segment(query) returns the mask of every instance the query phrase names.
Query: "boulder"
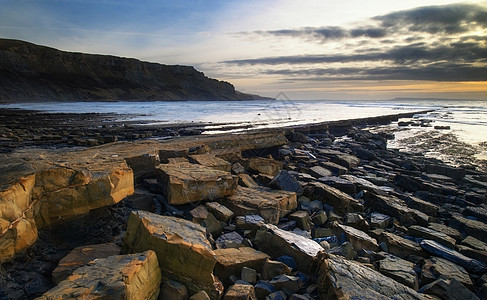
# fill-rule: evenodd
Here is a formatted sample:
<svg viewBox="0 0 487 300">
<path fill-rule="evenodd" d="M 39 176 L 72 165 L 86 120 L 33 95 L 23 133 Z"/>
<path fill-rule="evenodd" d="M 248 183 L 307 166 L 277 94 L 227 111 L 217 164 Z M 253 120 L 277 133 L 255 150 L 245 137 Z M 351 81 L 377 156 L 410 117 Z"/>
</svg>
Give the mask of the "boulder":
<svg viewBox="0 0 487 300">
<path fill-rule="evenodd" d="M 278 190 L 274 190 L 262 188 L 247 188 L 239 186 L 234 194 L 222 200 L 222 204 L 229 208 L 236 216 L 254 215 L 256 214 L 262 216 L 267 223 L 277 224 L 281 218 L 293 211 L 297 206 L 297 201 L 296 194 L 292 192 Z"/>
<path fill-rule="evenodd" d="M 321 162 L 320 165 L 321 166 L 326 169 L 332 172 L 332 174 L 338 176 L 346 174 L 349 172 L 349 171 L 350 170 L 343 166 L 332 162 L 326 161 L 325 162 Z"/>
<path fill-rule="evenodd" d="M 360 162 L 360 159 L 352 155 L 348 154 L 340 154 L 331 157 L 331 162 L 333 162 L 345 167 L 345 168 L 349 169 L 356 168 Z"/>
<path fill-rule="evenodd" d="M 424 167 L 424 171 L 427 173 L 438 174 L 442 175 L 447 176 L 456 180 L 460 180 L 465 177 L 466 173 L 466 170 L 462 168 L 456 167 L 451 167 L 446 165 L 432 164 L 426 164 Z"/>
<path fill-rule="evenodd" d="M 109 244 L 102 244 L 81 246 L 73 249 L 70 253 L 60 260 L 57 266 L 52 273 L 52 279 L 55 284 L 57 284 L 69 276 L 78 268 L 82 266 L 95 259 L 101 258 L 105 258 L 111 256 L 120 254 L 120 247 L 115 244 L 111 243 Z"/>
<path fill-rule="evenodd" d="M 292 192 L 295 192 L 298 196 L 303 194 L 303 189 L 299 183 L 285 170 L 281 170 L 272 180 L 269 185 L 273 188 L 284 190 Z"/>
<path fill-rule="evenodd" d="M 386 257 L 379 261 L 379 272 L 390 278 L 391 278 L 417 291 L 419 287 L 418 283 L 418 279 L 415 271 L 414 270 L 414 264 L 410 262 L 395 256 L 391 255 L 386 255 Z"/>
<path fill-rule="evenodd" d="M 242 187 L 254 188 L 259 187 L 259 184 L 255 182 L 253 178 L 248 174 L 244 173 L 240 174 L 238 174 L 239 179 L 238 181 L 239 185 L 244 186 Z"/>
<path fill-rule="evenodd" d="M 321 182 L 328 185 L 338 189 L 347 194 L 355 194 L 357 191 L 356 187 L 351 181 L 347 180 L 344 178 L 332 176 L 328 176 L 326 177 L 322 177 L 318 179 Z"/>
<path fill-rule="evenodd" d="M 396 197 L 392 196 L 387 196 L 379 195 L 368 192 L 364 195 L 365 202 L 363 206 L 369 207 L 373 210 L 393 217 L 399 220 L 403 226 L 408 226 L 418 224 L 424 226 L 428 226 L 429 217 L 425 214 L 417 210 L 409 208 L 406 203 L 402 200 Z"/>
<path fill-rule="evenodd" d="M 277 276 L 282 275 L 287 275 L 291 273 L 292 269 L 284 263 L 279 261 L 275 261 L 268 259 L 267 258 L 262 267 L 262 272 L 261 272 L 263 281 L 264 280 L 269 280 Z"/>
<path fill-rule="evenodd" d="M 235 219 L 235 224 L 238 229 L 249 230 L 258 230 L 262 224 L 266 223 L 265 222 L 264 218 L 259 215 L 246 215 L 242 216 L 237 216 Z"/>
<path fill-rule="evenodd" d="M 360 230 L 354 228 L 350 226 L 335 224 L 334 229 L 335 236 L 339 236 L 343 233 L 348 241 L 352 244 L 353 248 L 357 251 L 363 250 L 377 251 L 379 250 L 379 246 L 376 240 L 364 232 Z"/>
<path fill-rule="evenodd" d="M 297 226 L 302 229 L 306 231 L 310 231 L 313 226 L 313 224 L 311 220 L 311 218 L 307 211 L 304 211 L 300 210 L 293 213 L 288 216 L 289 219 L 295 221 Z"/>
<path fill-rule="evenodd" d="M 253 284 L 255 284 L 257 280 L 257 273 L 255 269 L 249 268 L 244 266 L 242 269 L 240 278 L 244 281 Z"/>
<path fill-rule="evenodd" d="M 379 228 L 383 229 L 388 228 L 391 222 L 391 217 L 387 215 L 375 212 L 372 212 L 370 216 L 370 226 L 373 228 Z"/>
<path fill-rule="evenodd" d="M 443 224 L 437 223 L 431 223 L 428 225 L 428 229 L 429 228 L 436 231 L 441 232 L 453 238 L 458 242 L 462 240 L 462 236 L 460 232 L 458 230 L 451 227 L 449 227 Z"/>
<path fill-rule="evenodd" d="M 213 300 L 221 296 L 223 289 L 221 282 L 213 276 L 213 270 L 217 261 L 210 243 L 206 237 L 206 229 L 198 224 L 180 218 L 158 215 L 143 211 L 133 211 L 130 215 L 122 248 L 122 253 L 133 253 L 150 249 L 155 251 L 165 278 L 180 282 L 186 286 L 191 295 L 204 289 Z"/>
<path fill-rule="evenodd" d="M 439 207 L 436 205 L 432 203 L 425 201 L 413 196 L 409 196 L 405 198 L 405 199 L 407 206 L 413 209 L 415 209 L 424 213 L 427 215 L 432 216 L 436 216 L 438 215 Z"/>
<path fill-rule="evenodd" d="M 455 215 L 449 220 L 450 224 L 449 225 L 457 229 L 461 232 L 468 236 L 469 235 L 478 239 L 481 240 L 487 241 L 487 224 L 479 221 L 468 219 L 459 215 Z"/>
<path fill-rule="evenodd" d="M 220 235 L 215 242 L 216 247 L 217 249 L 234 248 L 239 248 L 241 245 L 243 241 L 243 237 L 238 233 L 234 231 L 223 234 L 221 235 Z"/>
<path fill-rule="evenodd" d="M 419 244 L 415 242 L 397 235 L 387 232 L 383 232 L 380 237 L 380 241 L 386 243 L 388 250 L 388 252 L 394 255 L 402 258 L 406 258 L 411 255 L 420 256 L 424 257 L 426 254 L 422 249 Z"/>
<path fill-rule="evenodd" d="M 319 274 L 318 285 L 319 299 L 325 300 L 326 299 L 397 299 L 403 300 L 416 299 L 428 299 L 428 298 L 412 289 L 380 273 L 357 262 L 346 260 L 337 256 L 332 255 L 321 263 Z"/>
<path fill-rule="evenodd" d="M 176 281 L 170 280 L 163 282 L 158 299 L 173 300 L 187 300 L 189 295 L 187 290 L 185 286 L 182 284 Z"/>
<path fill-rule="evenodd" d="M 467 271 L 475 273 L 483 273 L 487 272 L 487 265 L 481 262 L 471 258 L 467 257 L 456 251 L 448 248 L 442 245 L 435 241 L 429 240 L 423 240 L 420 244 L 423 249 L 434 255 L 444 258 L 461 266 L 464 267 Z"/>
<path fill-rule="evenodd" d="M 329 177 L 333 175 L 333 173 L 329 170 L 321 166 L 314 166 L 310 168 L 304 171 L 316 178 L 327 177 Z"/>
<path fill-rule="evenodd" d="M 337 189 L 322 183 L 318 182 L 312 182 L 307 185 L 305 189 L 305 195 L 308 197 L 320 200 L 320 201 L 333 207 L 334 212 L 342 216 L 351 211 L 358 211 L 363 210 L 359 202 L 350 196 Z"/>
<path fill-rule="evenodd" d="M 468 288 L 472 290 L 473 288 L 473 284 L 467 271 L 462 267 L 452 262 L 442 258 L 438 257 L 432 257 L 426 260 L 422 268 L 421 276 L 421 280 L 423 284 L 427 284 L 441 277 L 447 278 L 449 279 L 453 278 L 464 285 Z"/>
<path fill-rule="evenodd" d="M 142 253 L 112 256 L 92 261 L 85 266 L 77 269 L 73 274 L 66 279 L 62 281 L 55 287 L 38 298 L 39 300 L 56 299 L 151 299 L 157 299 L 159 292 L 161 280 L 161 272 L 155 252 L 149 250 Z"/>
<path fill-rule="evenodd" d="M 38 229 L 78 217 L 94 209 L 117 203 L 134 192 L 134 181 L 133 172 L 124 161 L 107 161 L 100 165 L 96 162 L 91 165 L 83 162 L 82 166 L 74 164 L 63 167 L 66 158 L 54 156 L 52 164 L 33 155 L 18 165 L 7 164 L 2 166 L 1 173 L 0 193 L 0 262 L 5 262 L 10 260 L 18 253 L 28 248 L 36 241 L 38 234 Z M 81 159 L 77 156 L 87 154 L 82 152 L 70 156 L 76 163 Z M 29 159 L 38 159 L 35 163 L 27 163 Z M 56 165 L 61 167 L 52 167 Z"/>
<path fill-rule="evenodd" d="M 291 232 L 286 231 L 270 224 L 264 224 L 257 232 L 255 239 L 255 243 L 260 250 L 270 255 L 274 259 L 286 255 L 290 256 L 296 261 L 298 270 L 305 272 L 308 272 L 312 267 L 316 261 L 322 258 L 324 254 L 324 250 L 317 242 Z"/>
<path fill-rule="evenodd" d="M 211 300 L 207 293 L 205 291 L 201 291 L 191 296 L 188 300 Z"/>
<path fill-rule="evenodd" d="M 302 281 L 299 277 L 295 276 L 287 275 L 283 274 L 277 276 L 273 278 L 268 282 L 272 285 L 273 285 L 276 290 L 283 290 L 287 291 L 291 293 L 295 293 L 300 290 L 303 286 L 303 282 Z"/>
<path fill-rule="evenodd" d="M 380 188 L 380 187 L 369 181 L 363 178 L 360 178 L 356 176 L 349 174 L 345 174 L 347 175 L 342 175 L 339 177 L 347 180 L 351 182 L 355 185 L 357 190 L 363 190 L 372 192 L 376 194 L 383 194 L 383 193 Z"/>
<path fill-rule="evenodd" d="M 264 263 L 269 257 L 267 254 L 249 247 L 242 247 L 238 248 L 231 248 L 214 250 L 215 256 L 217 262 L 213 273 L 219 278 L 223 280 L 228 279 L 231 275 L 240 276 L 243 267 L 248 267 L 260 272 Z"/>
<path fill-rule="evenodd" d="M 257 297 L 253 286 L 248 284 L 235 284 L 230 287 L 225 294 L 223 298 L 223 300 L 257 300 Z"/>
<path fill-rule="evenodd" d="M 437 241 L 439 243 L 447 247 L 452 249 L 455 248 L 456 241 L 452 238 L 445 234 L 441 232 L 435 231 L 431 229 L 415 225 L 413 225 L 408 228 L 408 234 L 415 237 Z"/>
<path fill-rule="evenodd" d="M 449 279 L 441 277 L 433 282 L 429 284 L 422 287 L 419 291 L 426 294 L 430 295 L 435 296 L 441 299 L 450 299 L 461 300 L 466 299 L 477 300 L 481 300 L 467 288 L 459 282 L 453 278 Z"/>
<path fill-rule="evenodd" d="M 208 154 L 198 154 L 194 155 L 190 155 L 189 158 L 193 161 L 201 165 L 215 169 L 227 172 L 231 172 L 232 166 L 228 161 L 222 159 L 215 156 L 216 155 Z"/>
<path fill-rule="evenodd" d="M 164 196 L 167 198 L 170 204 L 182 204 L 206 200 L 212 200 L 228 196 L 234 193 L 237 187 L 237 177 L 228 172 L 214 169 L 197 164 L 181 163 L 183 164 L 161 164 L 155 169 L 158 175 L 158 179 L 165 188 Z"/>
<path fill-rule="evenodd" d="M 279 161 L 274 160 L 274 159 L 258 157 L 251 157 L 245 162 L 247 166 L 247 168 L 256 173 L 261 173 L 266 175 L 275 176 L 277 175 L 279 171 L 283 168 L 283 163 Z"/>
<path fill-rule="evenodd" d="M 208 211 L 212 213 L 217 219 L 223 222 L 228 222 L 233 217 L 233 213 L 231 210 L 217 202 L 208 202 L 204 204 L 207 207 Z"/>
</svg>

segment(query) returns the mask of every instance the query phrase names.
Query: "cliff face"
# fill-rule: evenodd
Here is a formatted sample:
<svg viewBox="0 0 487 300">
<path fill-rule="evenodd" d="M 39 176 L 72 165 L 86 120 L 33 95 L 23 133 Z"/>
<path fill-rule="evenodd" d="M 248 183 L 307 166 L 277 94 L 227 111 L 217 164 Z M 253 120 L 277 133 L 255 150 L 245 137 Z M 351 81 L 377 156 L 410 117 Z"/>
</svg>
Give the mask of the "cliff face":
<svg viewBox="0 0 487 300">
<path fill-rule="evenodd" d="M 259 98 L 259 96 L 240 93 L 229 83 L 209 78 L 191 66 L 167 65 L 145 62 L 135 59 L 111 56 L 66 52 L 17 40 L 0 39 L 0 102 L 67 101 L 113 101 L 192 100 L 246 100 Z"/>
</svg>

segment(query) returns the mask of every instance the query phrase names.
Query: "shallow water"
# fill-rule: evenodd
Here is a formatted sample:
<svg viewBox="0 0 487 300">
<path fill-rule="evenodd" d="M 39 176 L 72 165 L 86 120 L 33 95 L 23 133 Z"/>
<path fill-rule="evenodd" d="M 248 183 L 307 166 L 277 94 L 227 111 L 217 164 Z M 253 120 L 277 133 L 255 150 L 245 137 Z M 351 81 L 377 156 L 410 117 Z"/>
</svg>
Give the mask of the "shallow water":
<svg viewBox="0 0 487 300">
<path fill-rule="evenodd" d="M 434 112 L 423 115 L 417 115 L 416 118 L 431 120 L 433 125 L 450 126 L 453 133 L 458 136 L 460 140 L 472 144 L 476 144 L 487 141 L 487 101 L 447 100 L 424 100 L 408 99 L 381 101 L 361 101 L 297 100 L 280 99 L 276 100 L 246 101 L 169 101 L 147 102 L 95 102 L 47 103 L 29 103 L 0 105 L 0 107 L 27 109 L 51 112 L 76 113 L 109 113 L 124 114 L 124 121 L 129 113 L 131 120 L 149 121 L 153 123 L 182 123 L 197 122 L 209 124 L 207 133 L 214 133 L 223 129 L 221 123 L 228 123 L 248 125 L 254 128 L 261 128 L 313 123 L 338 120 L 369 117 L 406 112 L 413 112 L 423 110 L 434 110 Z"/>
</svg>

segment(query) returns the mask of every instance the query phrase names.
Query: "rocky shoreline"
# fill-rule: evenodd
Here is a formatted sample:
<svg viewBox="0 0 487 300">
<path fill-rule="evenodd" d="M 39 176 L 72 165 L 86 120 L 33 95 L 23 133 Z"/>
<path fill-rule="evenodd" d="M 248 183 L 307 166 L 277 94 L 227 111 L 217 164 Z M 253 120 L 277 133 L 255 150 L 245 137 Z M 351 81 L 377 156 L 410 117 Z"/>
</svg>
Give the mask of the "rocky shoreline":
<svg viewBox="0 0 487 300">
<path fill-rule="evenodd" d="M 88 295 L 105 296 L 112 299 L 133 295 L 149 299 L 244 299 L 485 299 L 487 292 L 487 172 L 473 163 L 453 166 L 433 158 L 387 149 L 387 140 L 393 138 L 392 133 L 376 131 L 376 126 L 411 114 L 335 122 L 237 135 L 193 136 L 162 141 L 164 137 L 198 133 L 201 128 L 187 125 L 158 131 L 148 128 L 145 137 L 139 126 L 124 126 L 116 134 L 118 142 L 105 138 L 114 126 L 103 126 L 111 116 L 92 115 L 90 120 L 69 123 L 56 131 L 56 117 L 47 116 L 38 123 L 27 122 L 36 112 L 4 111 L 2 144 L 7 150 L 0 157 L 1 250 L 0 291 L 5 299 L 55 299 Z M 35 229 L 36 236 L 30 236 L 20 234 L 26 227 Z M 75 140 L 97 140 L 96 144 L 76 145 Z M 61 138 L 49 139 L 49 131 Z M 29 138 L 36 135 L 48 137 L 35 140 Z M 83 134 L 71 134 L 78 127 Z M 24 208 L 18 202 L 23 194 Z M 152 135 L 153 140 L 139 140 Z"/>
</svg>

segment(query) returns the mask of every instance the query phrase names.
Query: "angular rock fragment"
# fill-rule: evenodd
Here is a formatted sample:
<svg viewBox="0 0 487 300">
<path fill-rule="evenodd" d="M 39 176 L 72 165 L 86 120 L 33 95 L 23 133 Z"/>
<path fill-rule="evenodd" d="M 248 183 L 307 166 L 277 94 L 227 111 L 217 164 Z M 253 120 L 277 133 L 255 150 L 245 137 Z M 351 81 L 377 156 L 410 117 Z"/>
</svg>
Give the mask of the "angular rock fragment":
<svg viewBox="0 0 487 300">
<path fill-rule="evenodd" d="M 423 257 L 427 255 L 422 249 L 418 243 L 388 232 L 383 232 L 380 238 L 381 242 L 385 242 L 388 248 L 388 252 L 394 255 L 402 258 L 406 258 L 411 255 L 421 256 Z"/>
<path fill-rule="evenodd" d="M 473 289 L 473 284 L 467 271 L 462 267 L 452 262 L 442 258 L 438 257 L 432 257 L 426 260 L 422 268 L 421 277 L 423 284 L 432 282 L 440 277 L 448 278 L 449 279 L 453 278 L 464 285 L 469 289 Z"/>
<path fill-rule="evenodd" d="M 423 240 L 420 244 L 423 249 L 434 255 L 439 256 L 457 264 L 463 267 L 467 270 L 474 273 L 483 273 L 487 272 L 487 265 L 481 262 L 471 258 L 467 257 L 456 251 L 448 248 L 434 241 L 430 240 Z"/>
<path fill-rule="evenodd" d="M 449 279 L 442 277 L 433 282 L 429 284 L 424 286 L 419 290 L 420 292 L 438 297 L 441 299 L 463 299 L 480 300 L 476 295 L 463 285 L 459 282 L 453 278 Z"/>
<path fill-rule="evenodd" d="M 466 173 L 466 170 L 462 168 L 446 166 L 447 165 L 431 164 L 426 164 L 423 170 L 427 173 L 439 174 L 447 176 L 456 180 L 460 180 L 465 177 Z"/>
<path fill-rule="evenodd" d="M 186 220 L 173 217 L 162 216 L 142 211 L 133 211 L 130 215 L 122 249 L 122 253 L 132 253 L 150 249 L 156 252 L 164 277 L 180 282 L 186 286 L 191 295 L 204 289 L 212 299 L 216 299 L 221 295 L 223 288 L 220 282 L 213 275 L 213 270 L 217 261 L 210 243 L 206 238 L 206 230 L 202 226 Z"/>
<path fill-rule="evenodd" d="M 260 250 L 268 254 L 275 259 L 286 254 L 291 257 L 296 261 L 298 270 L 305 272 L 309 271 L 316 261 L 323 257 L 324 253 L 324 249 L 319 244 L 314 241 L 290 232 L 282 230 L 273 225 L 268 224 L 264 224 L 257 232 L 255 239 L 255 243 Z"/>
<path fill-rule="evenodd" d="M 279 275 L 286 275 L 291 273 L 292 269 L 285 264 L 283 262 L 266 259 L 262 267 L 262 279 L 267 280 L 269 280 Z"/>
<path fill-rule="evenodd" d="M 233 212 L 224 206 L 217 202 L 208 202 L 204 204 L 212 214 L 219 220 L 223 222 L 228 222 L 233 216 Z"/>
<path fill-rule="evenodd" d="M 234 248 L 239 248 L 241 245 L 243 241 L 243 237 L 239 234 L 237 232 L 233 231 L 233 232 L 226 233 L 219 236 L 215 242 L 217 249 Z"/>
<path fill-rule="evenodd" d="M 457 229 L 466 235 L 472 236 L 480 240 L 487 241 L 487 224 L 482 222 L 465 218 L 459 215 L 454 215 L 450 220 L 449 225 Z"/>
<path fill-rule="evenodd" d="M 334 227 L 335 236 L 339 236 L 343 233 L 348 241 L 352 244 L 353 248 L 357 251 L 359 251 L 362 249 L 374 251 L 379 251 L 379 246 L 376 240 L 364 232 L 360 230 L 354 228 L 350 226 L 337 224 Z"/>
<path fill-rule="evenodd" d="M 217 263 L 215 267 L 214 274 L 220 279 L 224 280 L 230 277 L 231 275 L 240 276 L 242 268 L 245 267 L 251 268 L 260 272 L 263 264 L 269 257 L 267 254 L 249 247 L 242 247 L 238 248 L 231 248 L 214 250 L 215 256 Z"/>
<path fill-rule="evenodd" d="M 274 160 L 274 159 L 258 157 L 253 157 L 248 159 L 246 163 L 249 169 L 257 173 L 261 173 L 266 175 L 275 176 L 277 175 L 279 171 L 283 168 L 283 163 L 279 161 Z"/>
<path fill-rule="evenodd" d="M 379 261 L 379 272 L 386 276 L 391 278 L 415 290 L 418 290 L 418 279 L 415 271 L 414 270 L 414 264 L 408 261 L 402 259 L 398 257 L 391 255 L 387 255 L 385 258 Z"/>
<path fill-rule="evenodd" d="M 318 182 L 311 182 L 305 189 L 305 195 L 320 200 L 320 201 L 333 207 L 334 212 L 342 216 L 351 211 L 357 211 L 364 210 L 360 203 L 347 194 L 344 193 L 337 189 L 322 183 Z"/>
<path fill-rule="evenodd" d="M 235 284 L 230 287 L 225 294 L 223 298 L 223 300 L 257 300 L 257 297 L 253 286 L 248 284 Z"/>
<path fill-rule="evenodd" d="M 330 299 L 397 299 L 401 300 L 418 299 L 428 299 L 427 297 L 402 284 L 399 283 L 394 280 L 356 262 L 346 260 L 336 256 L 332 255 L 321 264 L 319 273 L 320 275 L 318 285 L 319 296 L 321 300 Z"/>
<path fill-rule="evenodd" d="M 384 229 L 388 227 L 391 221 L 391 217 L 387 215 L 375 212 L 372 212 L 370 216 L 370 224 L 372 228 L 379 228 Z"/>
<path fill-rule="evenodd" d="M 177 281 L 169 280 L 170 281 L 165 281 L 162 285 L 159 296 L 159 299 L 178 300 L 187 300 L 188 298 L 188 292 L 185 286 L 178 282 Z"/>
<path fill-rule="evenodd" d="M 408 234 L 412 236 L 436 241 L 445 246 L 452 249 L 455 248 L 456 241 L 452 238 L 445 234 L 441 232 L 435 231 L 431 229 L 415 225 L 413 225 L 408 228 Z"/>
<path fill-rule="evenodd" d="M 267 223 L 278 224 L 279 219 L 296 209 L 297 205 L 296 193 L 292 192 L 259 188 L 260 189 L 252 188 L 239 187 L 234 194 L 222 200 L 222 204 L 229 208 L 236 216 L 252 215 L 256 214 L 262 216 Z"/>
<path fill-rule="evenodd" d="M 288 216 L 289 219 L 292 220 L 296 221 L 296 225 L 303 230 L 308 231 L 310 231 L 313 225 L 310 217 L 307 211 L 303 211 L 301 210 L 293 213 Z"/>
<path fill-rule="evenodd" d="M 201 165 L 183 163 L 185 164 L 166 164 L 159 165 L 156 169 L 160 181 L 165 187 L 165 196 L 168 200 L 170 204 L 182 204 L 204 200 L 211 200 L 220 198 L 233 194 L 237 187 L 237 177 L 228 172 L 209 168 Z"/>
<path fill-rule="evenodd" d="M 333 173 L 327 169 L 323 167 L 319 166 L 314 166 L 305 171 L 306 172 L 316 178 L 327 177 L 329 177 L 333 175 Z"/>
<path fill-rule="evenodd" d="M 38 298 L 39 300 L 58 299 L 114 299 L 157 299 L 159 292 L 161 280 L 161 273 L 155 252 L 149 250 L 142 253 L 135 254 L 111 256 L 107 258 L 98 259 L 91 262 L 87 265 L 78 269 L 70 276 L 66 279 L 62 281 L 55 287 Z"/>
<path fill-rule="evenodd" d="M 298 196 L 303 194 L 303 189 L 299 183 L 286 171 L 285 170 L 281 170 L 272 180 L 270 183 L 270 187 L 293 192 L 295 192 Z"/>
<path fill-rule="evenodd" d="M 408 226 L 416 224 L 419 224 L 423 226 L 427 226 L 428 224 L 429 217 L 425 214 L 417 210 L 409 208 L 404 201 L 398 198 L 391 196 L 385 196 L 374 194 L 369 192 L 364 195 L 365 202 L 364 206 L 369 207 L 378 212 L 392 216 L 399 220 L 404 226 Z"/>
<path fill-rule="evenodd" d="M 436 223 L 431 223 L 428 225 L 428 229 L 429 228 L 436 231 L 444 233 L 453 238 L 458 242 L 458 241 L 462 240 L 462 236 L 460 232 L 456 229 L 452 228 L 442 224 Z"/>
</svg>

